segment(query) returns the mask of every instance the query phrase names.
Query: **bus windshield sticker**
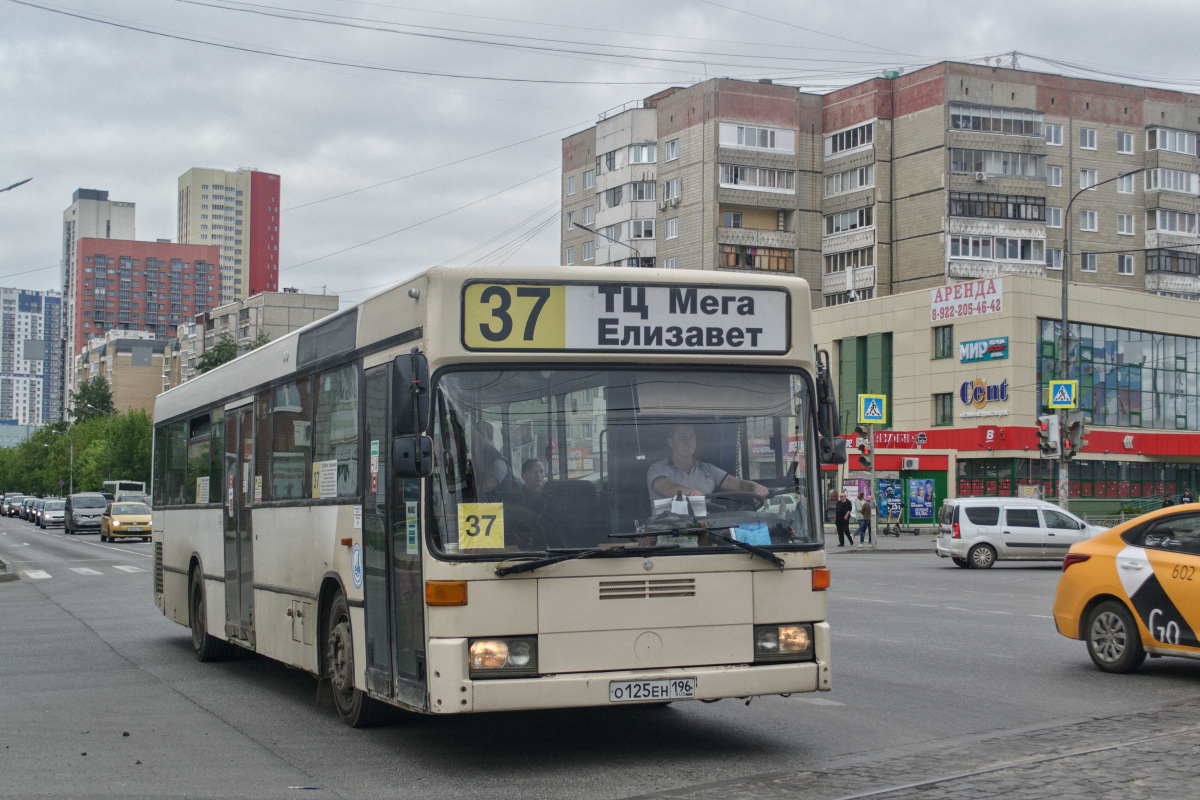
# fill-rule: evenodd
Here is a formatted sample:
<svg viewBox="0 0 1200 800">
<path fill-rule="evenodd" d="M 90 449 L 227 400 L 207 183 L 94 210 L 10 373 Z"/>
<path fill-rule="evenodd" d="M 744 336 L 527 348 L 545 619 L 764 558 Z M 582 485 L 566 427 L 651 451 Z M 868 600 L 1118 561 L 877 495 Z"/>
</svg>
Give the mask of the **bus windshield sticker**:
<svg viewBox="0 0 1200 800">
<path fill-rule="evenodd" d="M 419 535 L 418 530 L 418 502 L 409 501 L 405 503 L 407 546 L 407 555 L 414 555 L 419 553 L 418 542 Z"/>
<path fill-rule="evenodd" d="M 338 461 L 334 459 L 320 462 L 320 483 L 319 488 L 321 497 L 336 497 L 338 493 L 338 484 L 337 475 Z"/>
<path fill-rule="evenodd" d="M 254 481 L 254 502 L 261 502 L 263 495 L 263 476 L 259 475 L 256 475 Z"/>
<path fill-rule="evenodd" d="M 504 527 L 504 503 L 459 503 L 458 508 L 459 534 L 459 546 L 460 550 L 479 549 L 501 549 L 505 546 Z"/>
<path fill-rule="evenodd" d="M 313 462 L 312 467 L 311 492 L 313 499 L 321 499 L 321 462 Z"/>
<path fill-rule="evenodd" d="M 205 503 L 209 502 L 210 480 L 209 476 L 197 477 L 197 491 L 196 495 L 198 503 Z"/>
<path fill-rule="evenodd" d="M 355 505 L 353 508 L 353 528 L 356 530 L 361 530 L 363 526 L 363 505 Z"/>
<path fill-rule="evenodd" d="M 469 283 L 463 289 L 462 342 L 468 350 L 604 351 L 609 350 L 666 352 L 784 354 L 790 347 L 789 318 L 789 293 L 784 289 L 690 286 L 658 286 L 606 284 L 527 285 L 492 283 Z"/>
</svg>

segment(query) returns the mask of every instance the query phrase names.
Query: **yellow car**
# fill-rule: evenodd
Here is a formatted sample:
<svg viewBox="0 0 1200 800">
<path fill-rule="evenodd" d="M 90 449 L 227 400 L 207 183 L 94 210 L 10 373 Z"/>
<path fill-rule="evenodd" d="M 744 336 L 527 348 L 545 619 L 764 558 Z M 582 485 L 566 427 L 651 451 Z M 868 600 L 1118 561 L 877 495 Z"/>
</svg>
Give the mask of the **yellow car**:
<svg viewBox="0 0 1200 800">
<path fill-rule="evenodd" d="M 119 538 L 140 538 L 147 542 L 151 536 L 151 513 L 149 507 L 143 503 L 129 502 L 116 502 L 108 505 L 102 515 L 100 526 L 100 541 L 114 541 Z"/>
<path fill-rule="evenodd" d="M 1103 671 L 1121 673 L 1137 669 L 1147 656 L 1178 656 L 1200 659 L 1200 529 L 1200 503 L 1166 508 L 1137 518 L 1073 546 L 1066 555 L 1053 608 L 1055 623 L 1062 636 L 1083 640 L 1094 663 Z"/>
</svg>

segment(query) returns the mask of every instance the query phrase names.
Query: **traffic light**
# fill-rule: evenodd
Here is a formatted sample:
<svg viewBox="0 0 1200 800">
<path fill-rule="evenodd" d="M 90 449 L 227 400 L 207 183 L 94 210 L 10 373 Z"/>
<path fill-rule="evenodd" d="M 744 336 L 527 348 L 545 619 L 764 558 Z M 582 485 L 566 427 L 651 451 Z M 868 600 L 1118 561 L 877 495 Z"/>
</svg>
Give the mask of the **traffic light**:
<svg viewBox="0 0 1200 800">
<path fill-rule="evenodd" d="M 856 436 L 856 443 L 861 450 L 861 454 L 857 458 L 859 469 L 866 470 L 872 469 L 873 458 L 872 441 L 872 437 L 870 431 L 861 424 L 855 428 L 854 432 Z"/>
<path fill-rule="evenodd" d="M 1068 459 L 1072 458 L 1088 444 L 1086 437 L 1086 424 L 1091 420 L 1081 411 L 1070 411 L 1067 416 L 1066 427 L 1063 443 L 1065 454 Z"/>
<path fill-rule="evenodd" d="M 1037 422 L 1038 448 L 1043 458 L 1058 458 L 1061 453 L 1061 437 L 1058 416 L 1054 414 L 1038 416 Z"/>
</svg>

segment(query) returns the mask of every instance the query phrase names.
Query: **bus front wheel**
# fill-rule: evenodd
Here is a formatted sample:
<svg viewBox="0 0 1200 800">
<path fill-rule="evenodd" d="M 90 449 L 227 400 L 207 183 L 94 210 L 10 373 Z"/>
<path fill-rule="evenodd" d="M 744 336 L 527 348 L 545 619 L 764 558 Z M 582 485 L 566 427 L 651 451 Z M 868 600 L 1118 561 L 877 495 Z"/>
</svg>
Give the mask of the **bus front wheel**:
<svg viewBox="0 0 1200 800">
<path fill-rule="evenodd" d="M 326 674 L 331 684 L 334 706 L 341 720 L 347 725 L 357 728 L 370 726 L 379 723 L 384 706 L 354 686 L 355 670 L 352 631 L 348 604 L 343 593 L 339 590 L 331 604 L 325 627 L 326 665 Z"/>
</svg>

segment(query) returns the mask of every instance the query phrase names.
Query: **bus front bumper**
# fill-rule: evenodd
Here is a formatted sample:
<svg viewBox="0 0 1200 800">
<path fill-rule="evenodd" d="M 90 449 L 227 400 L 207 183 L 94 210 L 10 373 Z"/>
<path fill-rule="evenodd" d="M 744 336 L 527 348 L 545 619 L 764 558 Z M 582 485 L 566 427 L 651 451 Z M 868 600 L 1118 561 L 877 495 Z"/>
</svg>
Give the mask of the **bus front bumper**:
<svg viewBox="0 0 1200 800">
<path fill-rule="evenodd" d="M 429 710 L 433 713 L 461 713 L 640 704 L 636 702 L 612 702 L 609 695 L 610 683 L 616 681 L 644 681 L 695 678 L 695 700 L 707 700 L 831 690 L 831 664 L 830 631 L 828 623 L 816 623 L 814 627 L 815 661 L 789 663 L 668 668 L 551 675 L 529 678 L 471 680 L 467 673 L 467 639 L 434 639 L 429 642 Z"/>
</svg>

